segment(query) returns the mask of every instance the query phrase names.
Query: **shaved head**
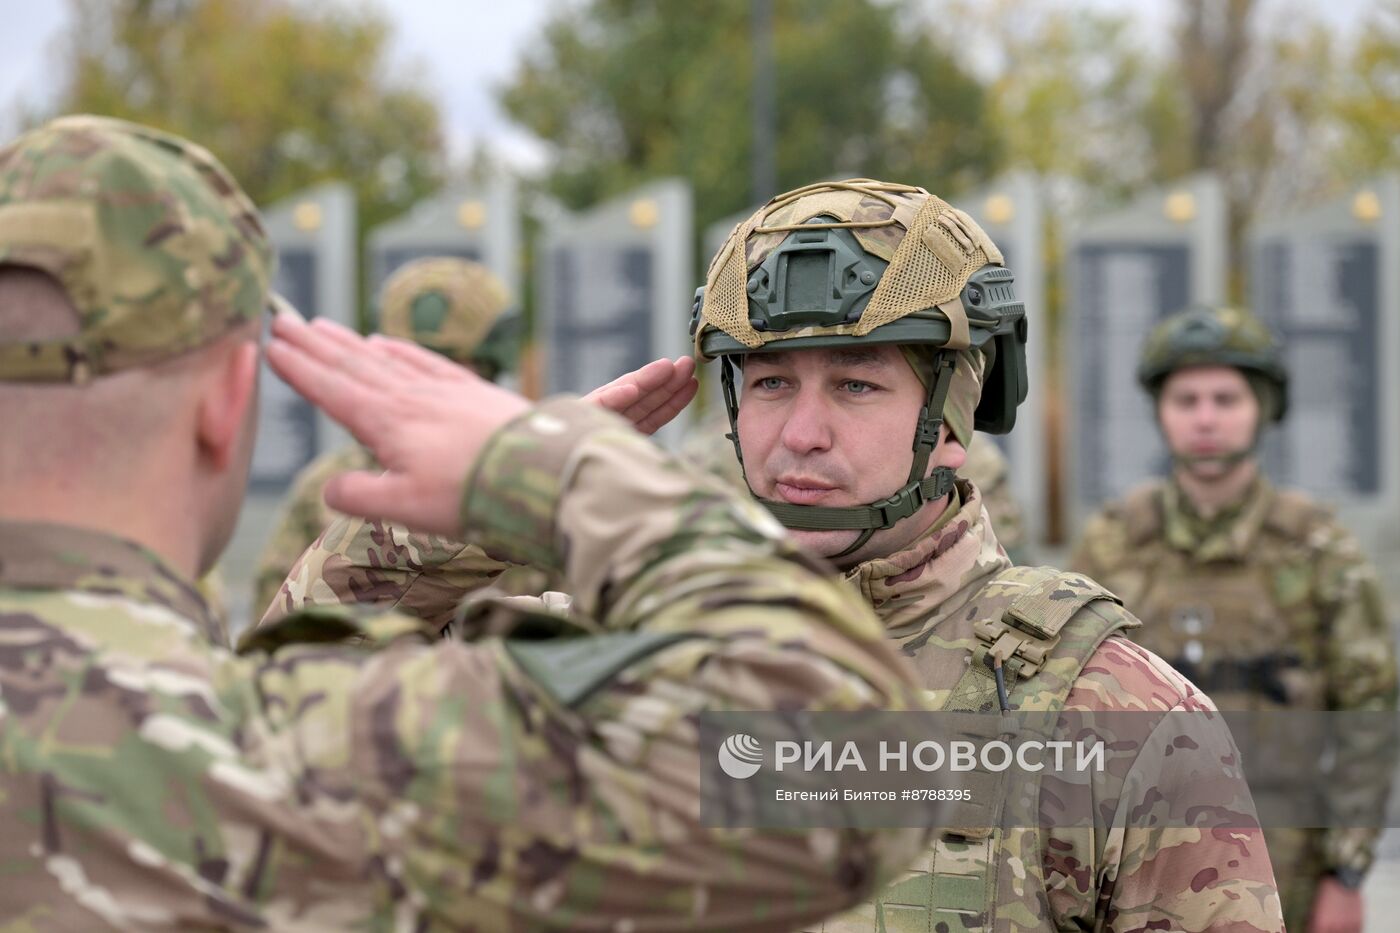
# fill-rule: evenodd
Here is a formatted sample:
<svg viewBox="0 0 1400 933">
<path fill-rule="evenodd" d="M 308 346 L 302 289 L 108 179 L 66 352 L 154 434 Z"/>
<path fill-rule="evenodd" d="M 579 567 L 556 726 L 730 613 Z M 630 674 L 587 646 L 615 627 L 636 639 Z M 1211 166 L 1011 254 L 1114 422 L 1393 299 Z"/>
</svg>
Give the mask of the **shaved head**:
<svg viewBox="0 0 1400 933">
<path fill-rule="evenodd" d="M 219 400 L 239 392 L 248 379 L 229 381 L 234 355 L 242 353 L 256 380 L 256 321 L 222 338 L 157 364 L 124 369 L 83 383 L 0 381 L 0 423 L 6 427 L 0 449 L 0 518 L 58 522 L 102 528 L 149 543 L 180 540 L 163 550 L 190 557 L 189 570 L 210 565 L 231 531 L 246 478 L 246 461 L 251 452 L 255 413 L 237 415 L 244 420 L 232 470 L 210 457 L 208 426 L 222 408 Z M 59 282 L 41 271 L 0 263 L 0 343 L 55 341 L 79 335 L 80 315 Z M 148 535 L 141 531 L 154 523 L 161 526 Z"/>
</svg>

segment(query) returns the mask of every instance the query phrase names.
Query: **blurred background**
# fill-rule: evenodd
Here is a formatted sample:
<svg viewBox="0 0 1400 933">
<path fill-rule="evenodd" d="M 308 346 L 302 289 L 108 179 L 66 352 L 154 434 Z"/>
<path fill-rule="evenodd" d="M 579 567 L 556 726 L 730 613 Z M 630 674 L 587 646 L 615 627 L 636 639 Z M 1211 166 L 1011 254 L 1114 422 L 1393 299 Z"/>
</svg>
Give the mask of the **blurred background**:
<svg viewBox="0 0 1400 933">
<path fill-rule="evenodd" d="M 579 0 L 438 3 L 431 0 L 0 0 L 0 139 L 63 111 L 123 116 L 183 133 L 215 151 L 265 210 L 282 258 L 279 288 L 303 310 L 372 329 L 377 287 L 396 266 L 419 255 L 452 254 L 483 261 L 512 289 L 526 332 L 513 382 L 528 394 L 586 390 L 657 356 L 686 353 L 691 294 L 730 227 L 774 193 L 822 179 L 860 175 L 920 185 L 970 211 L 1001 245 L 1032 314 L 1032 397 L 1004 446 L 1035 559 L 1056 560 L 1093 507 L 1166 465 L 1147 402 L 1132 380 L 1139 342 L 1155 320 L 1192 300 L 1249 305 L 1283 335 L 1294 381 L 1294 413 L 1263 447 L 1270 474 L 1334 503 L 1371 552 L 1397 606 L 1400 599 L 1400 322 L 1400 0 L 712 0 L 706 3 Z M 253 612 L 248 584 L 278 501 L 300 467 L 346 438 L 269 378 L 250 503 L 223 567 L 235 629 Z M 1400 841 L 1388 840 L 1389 861 L 1367 882 L 1374 930 L 1400 902 Z M 707 385 L 694 416 L 716 409 Z"/>
</svg>

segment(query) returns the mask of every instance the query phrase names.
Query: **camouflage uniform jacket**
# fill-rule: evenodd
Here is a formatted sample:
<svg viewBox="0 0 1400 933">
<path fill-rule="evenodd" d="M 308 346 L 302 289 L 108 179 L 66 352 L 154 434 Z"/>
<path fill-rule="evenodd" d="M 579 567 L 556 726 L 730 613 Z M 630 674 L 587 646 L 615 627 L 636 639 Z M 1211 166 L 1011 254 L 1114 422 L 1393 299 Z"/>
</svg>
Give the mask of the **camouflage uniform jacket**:
<svg viewBox="0 0 1400 933">
<path fill-rule="evenodd" d="M 1175 930 L 1250 933 L 1283 929 L 1271 866 L 1259 830 L 1212 831 L 1210 826 L 1156 831 L 1125 825 L 1106 833 L 1087 828 L 1026 830 L 1000 848 L 994 921 L 980 892 L 961 898 L 954 911 L 929 911 L 930 885 L 924 884 L 938 849 L 929 850 L 899 888 L 916 890 L 924 909 L 909 912 L 916 929 L 948 929 L 1045 930 L 1081 927 L 1108 930 L 1153 929 L 1155 923 Z M 962 481 L 958 513 L 905 551 L 861 564 L 846 575 L 847 582 L 881 618 L 890 637 L 914 663 L 934 709 L 943 706 L 977 644 L 972 622 L 980 616 L 1001 616 L 1015 590 L 997 581 L 1011 566 L 992 533 L 978 490 Z M 397 605 L 440 625 L 449 625 L 464 590 L 486 588 L 509 566 L 474 545 L 406 532 L 379 522 L 346 522 L 335 523 L 293 571 L 265 625 L 293 608 L 365 599 L 383 605 Z M 1022 682 L 1016 701 L 1034 703 L 1027 690 L 1063 698 L 1067 710 L 1209 711 L 1211 702 L 1153 654 L 1116 635 L 1086 648 L 1090 663 L 1054 658 L 1037 677 Z M 877 927 L 873 904 L 825 925 L 826 930 L 870 930 Z M 1220 811 L 1250 812 L 1247 790 L 1236 781 L 1219 794 Z M 1098 600 L 1080 613 L 1112 612 L 1117 622 L 1135 622 L 1114 604 Z M 1147 781 L 1145 794 L 1169 797 L 1174 787 Z M 888 903 L 882 904 L 886 929 L 903 929 Z M 1091 639 L 1105 627 L 1083 626 Z M 1054 814 L 1045 814 L 1041 824 L 1054 825 Z M 966 851 L 948 854 L 966 860 Z"/>
<path fill-rule="evenodd" d="M 259 559 L 255 575 L 253 606 L 255 617 L 260 616 L 273 601 L 280 586 L 297 559 L 340 514 L 326 506 L 323 499 L 324 488 L 332 477 L 342 472 L 375 469 L 377 465 L 372 455 L 358 444 L 322 454 L 301 470 L 293 482 L 279 511 L 273 530 Z"/>
<path fill-rule="evenodd" d="M 1089 520 L 1071 564 L 1096 578 L 1124 599 L 1144 621 L 1137 639 L 1181 667 L 1226 709 L 1394 710 L 1396 701 L 1397 671 L 1393 642 L 1376 573 L 1357 543 L 1328 510 L 1297 491 L 1276 489 L 1261 475 L 1237 504 L 1208 521 L 1197 515 L 1179 486 L 1169 479 L 1142 485 Z M 1370 865 L 1376 830 L 1348 828 L 1328 830 L 1322 844 L 1323 867 L 1364 870 Z M 1337 750 L 1343 762 L 1349 749 Z"/>
<path fill-rule="evenodd" d="M 464 503 L 471 532 L 501 554 L 556 570 L 605 634 L 567 641 L 444 640 L 406 616 L 302 615 L 252 634 L 238 655 L 223 645 L 195 589 L 142 547 L 95 532 L 49 525 L 0 525 L 0 870 L 0 928 L 28 930 L 187 929 L 786 930 L 866 898 L 926 844 L 926 834 L 906 831 L 719 832 L 700 827 L 696 713 L 706 709 L 867 709 L 918 702 L 908 671 L 885 644 L 870 612 L 793 547 L 753 504 L 703 487 L 623 421 L 578 402 L 538 408 L 492 437 Z M 648 509 L 618 508 L 644 498 Z"/>
<path fill-rule="evenodd" d="M 826 932 L 900 928 L 902 912 L 921 929 L 987 929 L 1019 931 L 1062 929 L 1220 931 L 1279 931 L 1283 926 L 1270 863 L 1260 830 L 1219 830 L 1174 811 L 1164 822 L 1180 828 L 1154 829 L 1132 821 L 1091 829 L 1082 813 L 1056 817 L 1054 796 L 1041 796 L 1039 828 L 1009 828 L 999 842 L 939 840 L 878 906 L 869 905 L 818 927 Z M 902 552 L 853 567 L 846 578 L 879 613 L 889 635 L 912 661 L 935 709 L 944 707 L 978 647 L 976 621 L 1001 618 L 1018 591 L 1017 575 L 997 542 L 977 488 L 961 481 L 958 513 Z M 1096 599 L 1078 610 L 1042 669 L 1011 691 L 1011 708 L 1104 712 L 1136 710 L 1162 713 L 1212 710 L 1210 700 L 1154 655 L 1117 633 L 1137 623 L 1114 601 Z M 1142 772 L 1146 783 L 1123 782 L 1118 817 L 1138 807 L 1190 798 L 1181 773 L 1158 776 L 1148 754 L 1133 769 Z M 994 894 L 966 895 L 959 913 L 937 903 L 955 891 L 959 867 L 997 859 Z M 1211 798 L 1224 811 L 1250 812 L 1249 792 L 1240 781 L 1224 781 Z M 1234 750 L 1227 729 L 1208 736 L 1219 744 L 1214 754 L 1226 759 Z M 933 924 L 916 908 L 933 882 Z M 1061 577 L 1066 588 L 1093 588 L 1093 582 Z M 996 913 L 993 920 L 975 910 L 979 899 Z"/>
</svg>

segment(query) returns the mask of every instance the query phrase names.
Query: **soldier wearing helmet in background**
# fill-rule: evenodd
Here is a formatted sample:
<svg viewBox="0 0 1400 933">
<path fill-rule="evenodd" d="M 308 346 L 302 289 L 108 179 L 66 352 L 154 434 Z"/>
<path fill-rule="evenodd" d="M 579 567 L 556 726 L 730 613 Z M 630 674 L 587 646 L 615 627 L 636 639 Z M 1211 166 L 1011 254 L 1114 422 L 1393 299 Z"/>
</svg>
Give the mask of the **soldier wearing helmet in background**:
<svg viewBox="0 0 1400 933">
<path fill-rule="evenodd" d="M 1235 308 L 1193 307 L 1168 317 L 1150 334 L 1143 348 L 1137 378 L 1155 404 L 1157 421 L 1172 459 L 1171 475 L 1136 488 L 1089 520 L 1071 564 L 1114 590 L 1145 623 L 1134 638 L 1167 659 L 1227 710 L 1392 710 L 1396 700 L 1396 665 L 1392 638 L 1375 572 L 1355 540 L 1328 511 L 1298 491 L 1275 489 L 1262 474 L 1257 453 L 1262 430 L 1286 416 L 1289 379 L 1273 336 L 1255 316 Z M 1270 829 L 1268 837 L 1289 929 L 1361 930 L 1360 883 L 1371 862 L 1377 831 L 1355 827 L 1324 830 Z"/>
<path fill-rule="evenodd" d="M 504 284 L 482 264 L 458 258 L 420 258 L 397 269 L 384 283 L 379 300 L 379 331 L 387 336 L 411 340 L 493 381 L 513 364 L 518 317 L 507 313 L 512 301 Z M 373 459 L 363 447 L 355 445 L 323 454 L 302 469 L 293 482 L 259 561 L 255 580 L 254 611 L 258 616 L 270 605 L 293 563 L 339 515 L 323 503 L 323 490 L 330 478 L 345 471 L 373 469 Z"/>
<path fill-rule="evenodd" d="M 832 561 L 914 663 L 933 708 L 961 712 L 1142 710 L 1159 713 L 1212 710 L 1211 702 L 1160 660 L 1121 636 L 1137 621 L 1093 580 L 1044 568 L 1013 568 L 996 540 L 976 485 L 954 479 L 975 427 L 995 434 L 1010 430 L 1025 392 L 1025 314 L 997 249 L 969 217 L 920 188 L 858 180 L 812 186 L 776 198 L 736 229 L 713 262 L 691 322 L 698 358 L 719 359 L 735 453 L 751 490 L 807 549 Z M 1257 829 L 1237 826 L 1225 834 L 1210 820 L 1251 811 L 1247 788 L 1227 775 L 1211 782 L 1213 807 L 1183 808 L 1182 754 L 1166 769 L 1150 755 L 1132 763 L 1119 823 L 1095 826 L 1091 814 L 1057 812 L 1050 794 L 1032 825 L 1000 825 L 1006 790 L 981 794 L 900 883 L 862 910 L 823 929 L 1022 930 L 1151 928 L 1161 922 L 1186 931 L 1276 931 L 1282 927 L 1268 857 Z M 382 522 L 336 523 L 298 563 L 263 625 L 294 609 L 366 597 L 387 601 L 447 626 L 465 589 L 486 587 L 507 566 L 478 545 L 400 533 Z M 1200 754 L 1213 763 L 1233 754 L 1229 733 L 1216 728 L 1198 737 Z M 1172 829 L 1129 825 L 1128 813 L 1146 810 Z M 1154 733 L 1154 746 L 1169 746 L 1177 735 Z M 1004 718 L 991 714 L 981 721 L 994 729 Z"/>
</svg>

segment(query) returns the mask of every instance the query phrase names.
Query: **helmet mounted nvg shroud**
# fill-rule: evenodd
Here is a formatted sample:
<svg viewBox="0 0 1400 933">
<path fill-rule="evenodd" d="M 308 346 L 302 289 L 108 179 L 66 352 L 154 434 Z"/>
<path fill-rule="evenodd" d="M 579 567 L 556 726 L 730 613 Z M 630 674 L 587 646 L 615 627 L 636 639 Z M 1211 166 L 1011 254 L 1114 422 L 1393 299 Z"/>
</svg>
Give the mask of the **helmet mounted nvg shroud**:
<svg viewBox="0 0 1400 933">
<path fill-rule="evenodd" d="M 1027 326 L 1023 304 L 1015 297 L 1013 276 L 990 238 L 965 214 L 919 188 L 859 179 L 808 186 L 778 197 L 736 227 L 711 264 L 706 285 L 696 293 L 691 330 L 700 359 L 718 358 L 733 444 L 743 464 L 737 432 L 738 401 L 732 359 L 749 353 L 889 344 L 927 347 L 933 359 L 933 372 L 914 436 L 914 458 L 906 484 L 889 498 L 861 506 L 825 507 L 761 500 L 785 526 L 798 529 L 855 530 L 863 533 L 839 557 L 855 552 L 878 530 L 888 528 L 952 490 L 953 469 L 941 466 L 924 476 L 938 437 L 960 350 L 981 349 L 990 360 L 976 411 L 974 428 L 990 433 L 1010 432 L 1027 390 L 1025 347 Z"/>
</svg>

